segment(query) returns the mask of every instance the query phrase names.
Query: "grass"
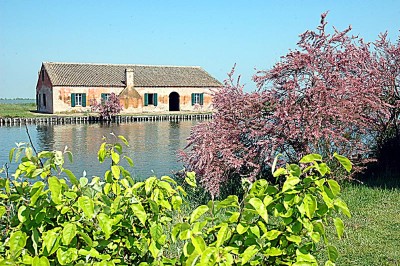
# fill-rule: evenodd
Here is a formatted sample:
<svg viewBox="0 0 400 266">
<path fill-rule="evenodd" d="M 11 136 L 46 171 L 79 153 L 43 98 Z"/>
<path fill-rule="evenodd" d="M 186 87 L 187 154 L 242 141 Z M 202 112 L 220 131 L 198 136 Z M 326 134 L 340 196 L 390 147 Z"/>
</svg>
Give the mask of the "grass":
<svg viewBox="0 0 400 266">
<path fill-rule="evenodd" d="M 342 192 L 342 197 L 346 202 L 352 214 L 352 218 L 343 218 L 345 225 L 345 235 L 341 240 L 337 240 L 332 237 L 332 242 L 338 249 L 340 256 L 336 265 L 400 265 L 400 188 L 392 188 L 386 189 L 381 187 L 357 184 L 344 184 Z M 326 254 L 318 254 L 318 258 L 326 258 Z"/>
<path fill-rule="evenodd" d="M 7 117 L 5 118 L 13 117 L 20 117 L 29 118 L 39 116 L 35 113 L 31 111 L 36 111 L 36 104 L 34 103 L 26 103 L 22 104 L 0 104 L 0 117 Z"/>
</svg>

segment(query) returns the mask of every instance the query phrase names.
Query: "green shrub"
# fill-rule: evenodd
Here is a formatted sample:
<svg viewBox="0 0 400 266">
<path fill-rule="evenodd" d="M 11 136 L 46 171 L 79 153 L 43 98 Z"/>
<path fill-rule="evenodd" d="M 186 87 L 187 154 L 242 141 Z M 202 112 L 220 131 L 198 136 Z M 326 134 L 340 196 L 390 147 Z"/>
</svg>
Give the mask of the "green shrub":
<svg viewBox="0 0 400 266">
<path fill-rule="evenodd" d="M 345 202 L 339 198 L 340 187 L 336 181 L 323 177 L 331 172 L 319 154 L 311 154 L 302 158 L 300 162 L 303 167 L 295 164 L 291 164 L 276 170 L 273 175 L 278 178 L 285 176 L 286 180 L 281 187 L 269 184 L 266 180 L 262 179 L 248 185 L 248 189 L 240 203 L 237 196 L 232 195 L 221 201 L 211 201 L 206 205 L 202 205 L 195 209 L 188 218 L 186 222 L 176 224 L 172 231 L 172 240 L 180 239 L 184 241 L 183 251 L 180 260 L 182 264 L 191 265 L 198 263 L 202 265 L 310 265 L 318 265 L 316 259 L 312 254 L 316 251 L 316 245 L 322 240 L 327 248 L 329 260 L 325 265 L 333 265 L 338 256 L 337 249 L 330 244 L 324 229 L 330 220 L 334 223 L 339 239 L 344 234 L 344 226 L 342 220 L 338 217 L 334 217 L 334 213 L 340 211 L 350 217 L 350 213 Z M 345 158 L 339 155 L 334 155 L 349 172 L 352 164 Z"/>
<path fill-rule="evenodd" d="M 175 180 L 166 176 L 160 178 L 152 177 L 140 182 L 134 181 L 129 172 L 119 164 L 122 159 L 133 165 L 132 160 L 123 154 L 123 144 L 129 145 L 124 137 L 118 136 L 114 144 L 103 142 L 98 153 L 99 163 L 110 161 L 110 169 L 105 172 L 104 177 L 94 177 L 90 180 L 84 176 L 78 179 L 73 173 L 63 167 L 64 155 L 72 156 L 69 152 L 45 151 L 35 155 L 32 148 L 27 145 L 20 145 L 10 151 L 10 160 L 21 161 L 13 177 L 0 178 L 0 238 L 0 265 L 196 265 L 253 265 L 257 264 L 318 265 L 312 254 L 322 239 L 328 251 L 329 260 L 325 265 L 333 265 L 338 255 L 336 248 L 330 245 L 325 233 L 325 226 L 331 219 L 335 225 L 339 238 L 343 235 L 343 222 L 333 214 L 340 210 L 350 217 L 348 206 L 339 198 L 340 188 L 337 182 L 323 177 L 331 172 L 319 155 L 309 155 L 300 160 L 301 166 L 292 164 L 274 171 L 274 177 L 287 179 L 281 187 L 271 185 L 265 180 L 259 180 L 252 184 L 244 182 L 245 194 L 241 203 L 234 194 L 221 201 L 211 201 L 206 205 L 199 206 L 179 222 L 173 219 L 185 202 L 186 192 Z M 168 258 L 166 250 L 174 241 L 181 245 L 180 255 L 175 258 Z M 196 187 L 195 175 L 188 172 L 185 181 L 191 186 Z M 335 155 L 347 169 L 351 168 L 350 162 L 343 157 Z"/>
</svg>

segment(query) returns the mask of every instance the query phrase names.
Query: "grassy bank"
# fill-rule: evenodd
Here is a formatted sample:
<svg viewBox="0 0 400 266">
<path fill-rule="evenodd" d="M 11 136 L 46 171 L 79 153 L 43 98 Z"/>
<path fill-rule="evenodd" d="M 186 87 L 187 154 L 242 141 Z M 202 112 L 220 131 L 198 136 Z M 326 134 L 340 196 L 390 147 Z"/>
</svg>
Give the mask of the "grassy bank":
<svg viewBox="0 0 400 266">
<path fill-rule="evenodd" d="M 0 117 L 23 117 L 27 118 L 39 116 L 35 113 L 31 111 L 36 111 L 36 104 L 34 103 L 24 103 L 20 104 L 0 104 Z"/>
<path fill-rule="evenodd" d="M 338 248 L 340 255 L 337 265 L 400 265 L 400 188 L 386 188 L 364 185 L 344 185 L 342 193 L 342 197 L 347 203 L 352 214 L 352 218 L 344 218 L 345 226 L 345 237 L 341 240 L 333 240 L 333 242 Z M 326 257 L 326 254 L 319 254 L 320 257 Z"/>
</svg>

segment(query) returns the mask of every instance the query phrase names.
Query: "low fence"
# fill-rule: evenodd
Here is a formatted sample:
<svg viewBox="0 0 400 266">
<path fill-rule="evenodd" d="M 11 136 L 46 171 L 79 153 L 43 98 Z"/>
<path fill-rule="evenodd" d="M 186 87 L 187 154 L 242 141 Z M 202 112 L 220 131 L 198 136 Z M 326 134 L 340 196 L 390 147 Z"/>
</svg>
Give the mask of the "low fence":
<svg viewBox="0 0 400 266">
<path fill-rule="evenodd" d="M 55 116 L 53 117 L 47 117 L 25 118 L 0 118 L 0 126 L 8 126 L 30 124 L 69 124 L 90 123 L 103 122 L 100 118 L 96 116 L 85 116 L 63 117 L 59 117 Z M 205 120 L 212 119 L 212 113 L 206 114 L 168 114 L 158 115 L 126 116 L 118 116 L 114 117 L 112 122 L 118 123 L 131 122 L 159 121 L 169 121 L 192 120 Z"/>
</svg>

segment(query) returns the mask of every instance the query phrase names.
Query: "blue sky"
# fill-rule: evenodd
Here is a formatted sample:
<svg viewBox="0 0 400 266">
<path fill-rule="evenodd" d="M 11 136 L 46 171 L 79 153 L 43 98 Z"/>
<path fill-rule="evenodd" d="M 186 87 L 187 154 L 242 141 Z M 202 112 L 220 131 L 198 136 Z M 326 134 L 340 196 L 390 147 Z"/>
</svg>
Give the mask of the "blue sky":
<svg viewBox="0 0 400 266">
<path fill-rule="evenodd" d="M 199 65 L 222 82 L 235 63 L 237 64 L 236 73 L 242 75 L 242 82 L 246 84 L 247 91 L 255 87 L 250 77 L 257 71 L 269 68 L 291 49 L 295 49 L 299 35 L 308 29 L 316 29 L 322 12 L 329 10 L 328 21 L 330 30 L 332 25 L 339 29 L 352 25 L 352 33 L 370 41 L 375 40 L 379 33 L 388 30 L 390 39 L 396 42 L 400 28 L 400 0 L 362 1 L 322 1 L 267 1 L 227 1 L 223 0 L 181 1 L 100 1 L 10 1 L 0 0 L 0 98 L 27 97 L 34 98 L 38 71 L 43 61 L 127 64 L 176 65 Z"/>
</svg>

